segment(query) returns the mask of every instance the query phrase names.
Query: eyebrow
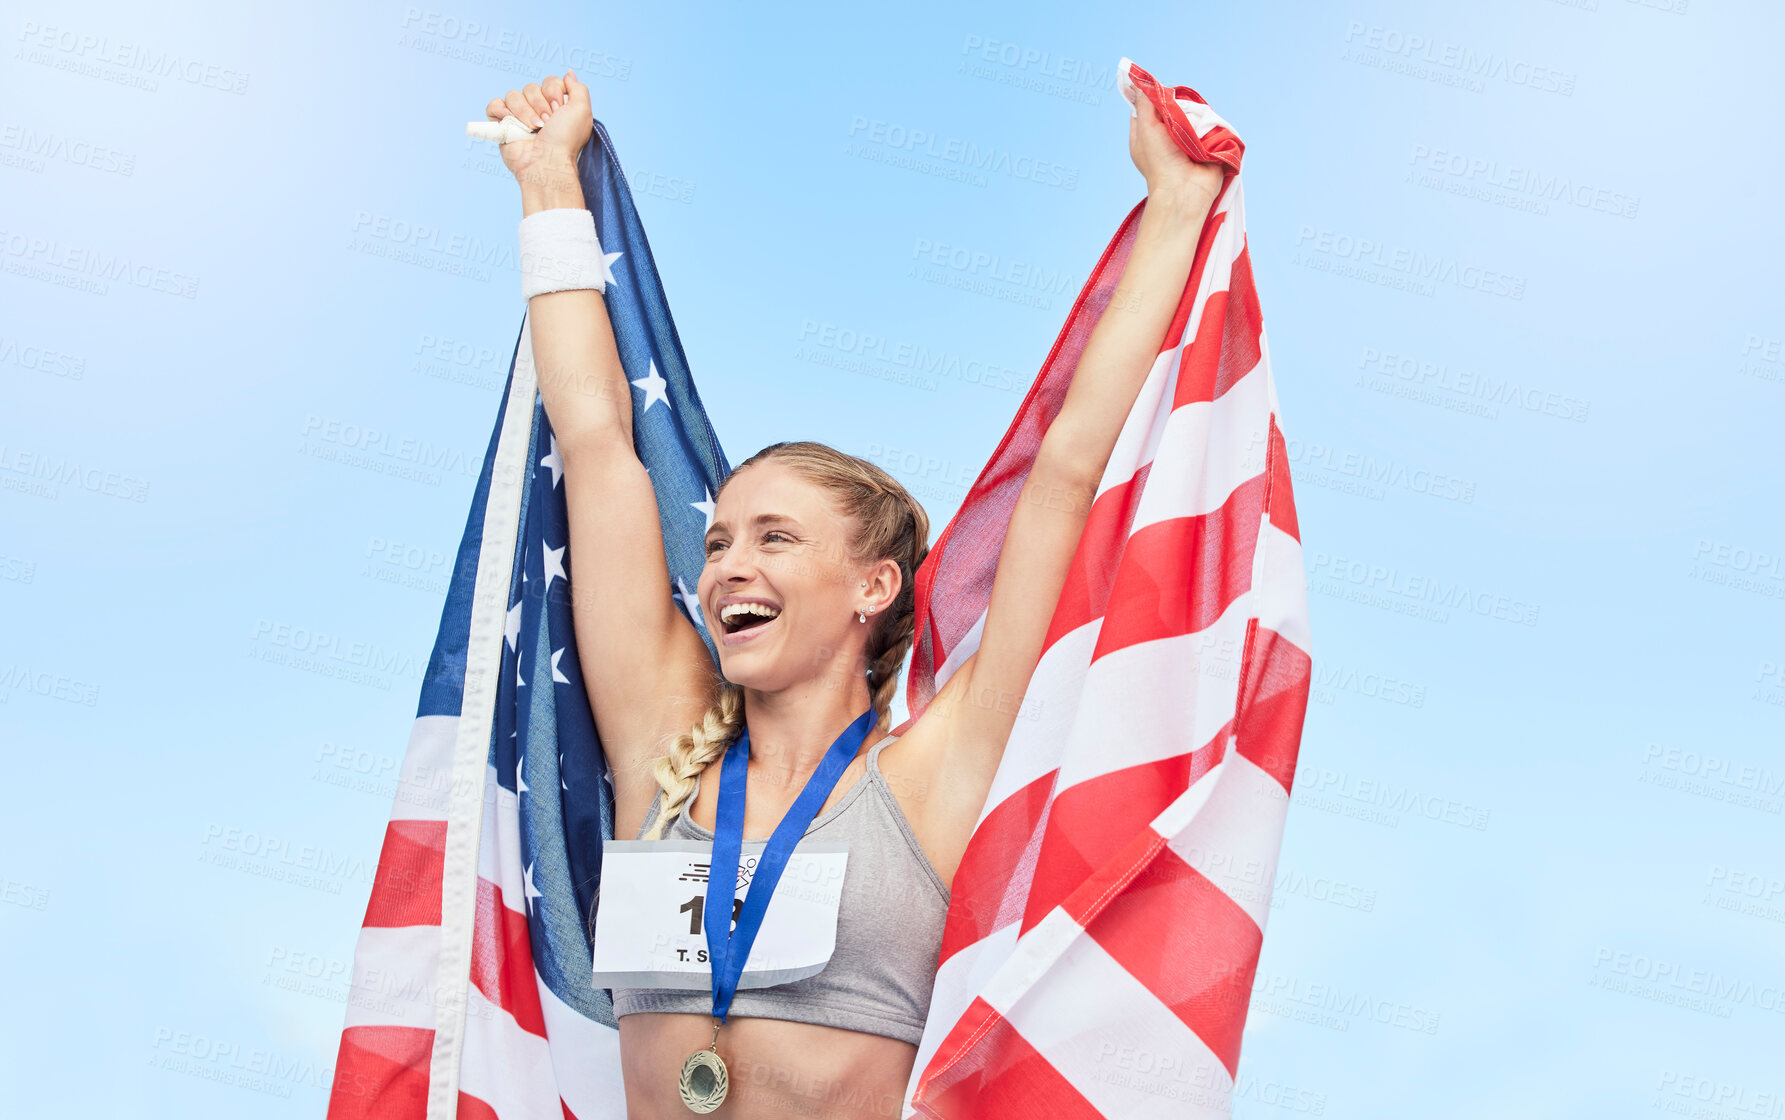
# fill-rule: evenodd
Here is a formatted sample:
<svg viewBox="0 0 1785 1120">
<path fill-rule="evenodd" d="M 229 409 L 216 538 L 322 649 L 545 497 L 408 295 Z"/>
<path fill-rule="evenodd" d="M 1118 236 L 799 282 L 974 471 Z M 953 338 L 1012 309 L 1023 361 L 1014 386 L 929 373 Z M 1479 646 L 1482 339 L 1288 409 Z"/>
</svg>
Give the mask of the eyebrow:
<svg viewBox="0 0 1785 1120">
<path fill-rule="evenodd" d="M 774 524 L 784 524 L 798 528 L 802 527 L 798 520 L 788 515 L 773 513 L 758 514 L 751 520 L 752 524 L 759 526 Z M 710 538 L 714 533 L 729 531 L 729 526 L 724 522 L 716 521 L 707 530 L 706 537 Z"/>
</svg>

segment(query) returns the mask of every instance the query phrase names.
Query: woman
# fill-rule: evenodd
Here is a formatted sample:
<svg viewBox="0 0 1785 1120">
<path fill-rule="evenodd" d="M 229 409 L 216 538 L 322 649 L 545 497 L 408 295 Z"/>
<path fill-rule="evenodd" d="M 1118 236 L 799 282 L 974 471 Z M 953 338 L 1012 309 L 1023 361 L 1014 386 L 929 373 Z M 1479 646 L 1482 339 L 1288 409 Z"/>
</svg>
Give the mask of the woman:
<svg viewBox="0 0 1785 1120">
<path fill-rule="evenodd" d="M 742 836 L 768 838 L 842 730 L 872 709 L 874 722 L 804 834 L 851 845 L 832 958 L 815 977 L 736 993 L 718 1050 L 729 1068 L 730 1089 L 717 1115 L 784 1118 L 789 1112 L 841 1117 L 897 1117 L 923 1031 L 952 880 L 986 799 L 1104 469 L 1186 285 L 1201 228 L 1222 182 L 1221 168 L 1189 161 L 1145 100 L 1130 125 L 1130 155 L 1148 183 L 1148 202 L 1116 295 L 1090 337 L 1060 412 L 1047 431 L 1005 537 L 979 645 L 903 735 L 888 736 L 889 709 L 913 634 L 913 576 L 927 552 L 929 520 L 901 484 L 872 464 L 817 443 L 776 443 L 738 465 L 716 494 L 697 591 L 701 619 L 720 650 L 717 675 L 700 634 L 673 603 L 652 484 L 633 449 L 633 396 L 599 292 L 585 288 L 533 295 L 529 310 L 535 366 L 565 472 L 578 649 L 600 739 L 613 772 L 617 837 L 713 839 L 725 750 L 748 729 Z M 717 1036 L 709 992 L 615 989 L 628 1115 L 653 1120 L 689 1116 L 675 1079 L 685 1059 Z M 570 73 L 511 91 L 486 107 L 492 122 L 512 116 L 538 132 L 501 148 L 521 187 L 523 214 L 584 207 L 575 162 L 593 127 L 588 89 Z"/>
</svg>

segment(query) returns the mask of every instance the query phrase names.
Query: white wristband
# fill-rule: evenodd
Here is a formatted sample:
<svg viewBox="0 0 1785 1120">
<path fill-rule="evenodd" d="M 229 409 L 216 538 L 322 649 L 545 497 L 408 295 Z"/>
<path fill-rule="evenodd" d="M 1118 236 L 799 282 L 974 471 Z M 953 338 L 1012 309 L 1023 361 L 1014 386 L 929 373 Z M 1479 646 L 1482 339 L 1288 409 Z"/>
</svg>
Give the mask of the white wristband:
<svg viewBox="0 0 1785 1120">
<path fill-rule="evenodd" d="M 519 225 L 519 258 L 523 295 L 527 300 L 539 294 L 575 289 L 592 289 L 604 293 L 606 268 L 592 213 L 588 209 L 556 208 L 539 211 L 522 219 Z"/>
</svg>

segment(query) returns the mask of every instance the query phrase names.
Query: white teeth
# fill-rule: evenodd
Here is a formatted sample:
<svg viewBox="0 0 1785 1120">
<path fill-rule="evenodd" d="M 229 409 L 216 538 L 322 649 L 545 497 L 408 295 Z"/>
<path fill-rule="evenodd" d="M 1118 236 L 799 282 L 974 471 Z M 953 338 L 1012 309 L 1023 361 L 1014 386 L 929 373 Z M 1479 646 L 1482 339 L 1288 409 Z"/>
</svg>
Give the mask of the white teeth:
<svg viewBox="0 0 1785 1120">
<path fill-rule="evenodd" d="M 732 603 L 721 609 L 720 616 L 723 622 L 730 624 L 739 616 L 747 614 L 760 615 L 771 619 L 777 617 L 780 609 L 764 604 L 754 603 Z"/>
</svg>

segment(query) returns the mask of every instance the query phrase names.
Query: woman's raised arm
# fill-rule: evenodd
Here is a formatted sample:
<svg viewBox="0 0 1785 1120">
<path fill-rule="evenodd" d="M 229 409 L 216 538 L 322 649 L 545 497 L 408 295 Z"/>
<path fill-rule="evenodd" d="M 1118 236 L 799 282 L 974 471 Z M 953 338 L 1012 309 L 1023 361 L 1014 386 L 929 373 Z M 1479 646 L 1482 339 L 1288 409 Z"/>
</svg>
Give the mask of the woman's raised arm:
<svg viewBox="0 0 1785 1120">
<path fill-rule="evenodd" d="M 537 294 L 528 301 L 531 344 L 540 391 L 563 465 L 569 523 L 568 559 L 578 655 L 598 730 L 614 774 L 618 821 L 641 821 L 657 786 L 647 763 L 664 752 L 663 738 L 689 728 L 710 705 L 716 680 L 707 648 L 691 623 L 674 606 L 653 485 L 633 446 L 632 388 L 623 369 L 602 294 L 587 288 Z M 540 128 L 534 136 L 502 145 L 502 156 L 521 187 L 523 218 L 547 209 L 586 209 L 576 168 L 578 153 L 590 139 L 593 121 L 588 89 L 570 73 L 552 76 L 491 102 L 485 113 L 493 121 L 511 115 Z"/>
<path fill-rule="evenodd" d="M 1143 99 L 1130 127 L 1130 152 L 1148 184 L 1148 199 L 1117 290 L 1088 339 L 1060 410 L 1046 432 L 1005 534 L 978 649 L 951 677 L 932 703 L 946 729 L 925 739 L 946 755 L 947 798 L 958 801 L 949 817 L 974 822 L 983 803 L 1043 648 L 1045 637 L 1101 479 L 1123 425 L 1154 362 L 1188 280 L 1202 227 L 1223 180 L 1220 166 L 1192 162 L 1170 137 L 1151 102 Z"/>
</svg>

